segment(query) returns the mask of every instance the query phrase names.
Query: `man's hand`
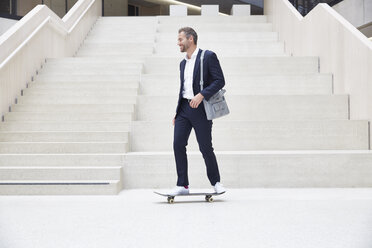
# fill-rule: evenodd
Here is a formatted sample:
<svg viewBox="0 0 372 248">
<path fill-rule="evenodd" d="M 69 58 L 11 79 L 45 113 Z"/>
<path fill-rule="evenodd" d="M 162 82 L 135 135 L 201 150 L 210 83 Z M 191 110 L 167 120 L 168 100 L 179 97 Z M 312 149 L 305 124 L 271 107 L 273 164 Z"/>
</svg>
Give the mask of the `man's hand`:
<svg viewBox="0 0 372 248">
<path fill-rule="evenodd" d="M 175 125 L 175 119 L 174 117 L 172 121 L 173 125 L 174 127 Z"/>
<path fill-rule="evenodd" d="M 202 101 L 203 101 L 204 97 L 201 93 L 198 93 L 190 102 L 190 104 L 189 102 L 191 108 L 197 108 Z"/>
</svg>

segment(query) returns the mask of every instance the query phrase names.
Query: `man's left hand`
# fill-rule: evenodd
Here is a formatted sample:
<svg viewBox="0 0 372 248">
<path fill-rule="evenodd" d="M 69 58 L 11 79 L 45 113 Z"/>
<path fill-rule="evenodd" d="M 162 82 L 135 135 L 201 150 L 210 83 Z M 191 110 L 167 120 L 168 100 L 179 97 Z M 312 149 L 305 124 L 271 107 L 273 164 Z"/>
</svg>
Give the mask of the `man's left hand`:
<svg viewBox="0 0 372 248">
<path fill-rule="evenodd" d="M 197 108 L 202 101 L 203 101 L 204 97 L 201 93 L 198 93 L 190 102 L 190 104 L 189 102 L 191 108 Z"/>
</svg>

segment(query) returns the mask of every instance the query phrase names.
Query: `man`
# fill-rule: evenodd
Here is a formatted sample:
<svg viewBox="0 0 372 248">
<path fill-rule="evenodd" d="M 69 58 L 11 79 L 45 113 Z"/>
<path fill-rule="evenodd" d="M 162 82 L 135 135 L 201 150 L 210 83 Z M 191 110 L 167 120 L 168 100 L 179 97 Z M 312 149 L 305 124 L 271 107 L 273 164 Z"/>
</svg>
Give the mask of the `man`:
<svg viewBox="0 0 372 248">
<path fill-rule="evenodd" d="M 174 130 L 174 141 L 173 146 L 178 177 L 177 186 L 171 193 L 172 195 L 189 194 L 188 167 L 186 148 L 191 130 L 194 128 L 197 140 L 207 168 L 207 175 L 210 182 L 214 189 L 218 194 L 226 191 L 220 181 L 220 176 L 217 162 L 212 145 L 212 121 L 207 119 L 203 103 L 203 99 L 207 100 L 221 89 L 225 84 L 223 73 L 218 60 L 216 54 L 210 51 L 205 51 L 203 65 L 203 70 L 204 86 L 202 91 L 200 91 L 200 59 L 202 51 L 197 46 L 197 34 L 191 27 L 184 27 L 179 30 L 178 37 L 178 44 L 181 52 L 186 52 L 186 58 L 180 62 L 180 88 L 178 104 L 175 117 L 173 120 Z"/>
</svg>

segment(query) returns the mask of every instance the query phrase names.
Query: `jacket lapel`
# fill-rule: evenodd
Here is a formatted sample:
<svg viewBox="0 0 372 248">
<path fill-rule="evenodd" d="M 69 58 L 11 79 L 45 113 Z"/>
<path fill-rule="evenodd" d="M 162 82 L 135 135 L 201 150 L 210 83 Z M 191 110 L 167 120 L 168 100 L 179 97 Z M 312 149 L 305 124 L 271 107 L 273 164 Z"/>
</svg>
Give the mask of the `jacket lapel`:
<svg viewBox="0 0 372 248">
<path fill-rule="evenodd" d="M 202 51 L 203 50 L 199 49 L 199 52 L 198 52 L 194 67 L 193 74 L 193 83 L 195 83 L 199 84 L 200 83 L 195 81 L 200 73 L 200 59 Z"/>
<path fill-rule="evenodd" d="M 195 94 L 195 93 L 200 91 L 200 59 L 202 51 L 200 48 L 195 62 L 193 73 L 193 86 L 194 96 Z"/>
<path fill-rule="evenodd" d="M 180 88 L 180 94 L 182 93 L 184 84 L 184 72 L 186 61 L 187 60 L 183 60 L 181 63 L 180 72 L 180 81 L 181 85 Z"/>
</svg>

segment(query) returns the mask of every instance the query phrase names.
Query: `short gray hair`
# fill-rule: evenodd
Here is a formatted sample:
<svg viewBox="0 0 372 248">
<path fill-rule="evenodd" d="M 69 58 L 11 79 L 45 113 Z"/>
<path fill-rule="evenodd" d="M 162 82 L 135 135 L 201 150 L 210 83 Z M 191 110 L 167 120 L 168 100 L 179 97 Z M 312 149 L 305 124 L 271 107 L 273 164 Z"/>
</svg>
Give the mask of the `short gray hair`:
<svg viewBox="0 0 372 248">
<path fill-rule="evenodd" d="M 198 37 L 197 34 L 193 28 L 189 27 L 184 27 L 179 29 L 178 33 L 184 32 L 186 36 L 187 39 L 189 39 L 191 35 L 192 37 L 193 35 L 193 39 L 196 46 L 197 45 L 197 41 Z"/>
</svg>

